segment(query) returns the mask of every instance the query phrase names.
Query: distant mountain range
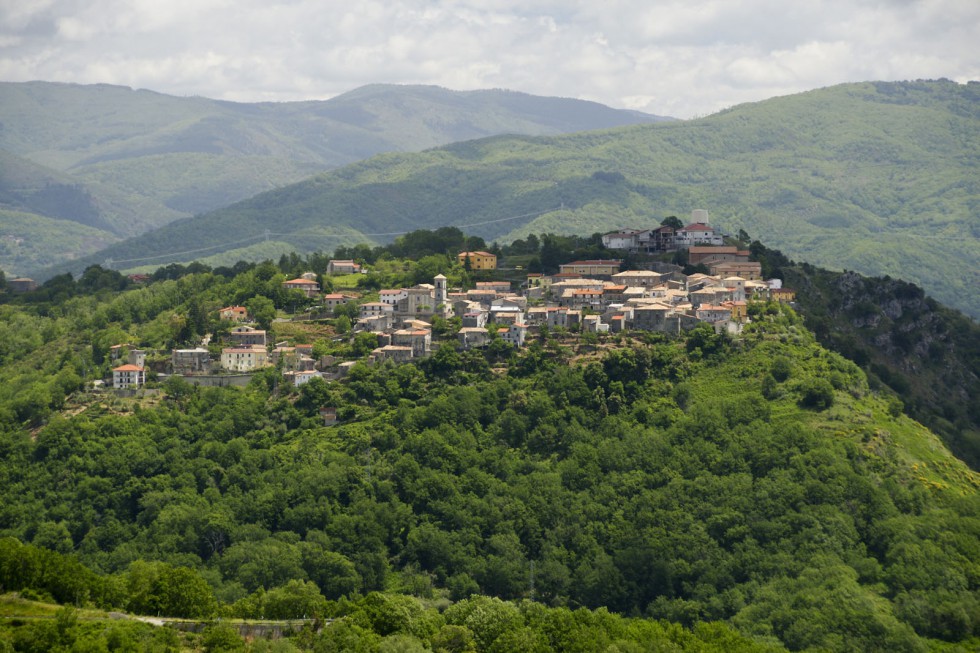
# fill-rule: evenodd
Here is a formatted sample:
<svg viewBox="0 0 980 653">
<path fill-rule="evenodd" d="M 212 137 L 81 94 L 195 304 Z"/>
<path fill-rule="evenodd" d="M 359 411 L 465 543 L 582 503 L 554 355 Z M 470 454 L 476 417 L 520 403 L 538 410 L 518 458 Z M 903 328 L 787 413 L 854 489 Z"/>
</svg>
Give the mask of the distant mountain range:
<svg viewBox="0 0 980 653">
<path fill-rule="evenodd" d="M 504 133 L 541 135 L 593 130 L 667 119 L 580 100 L 542 97 L 500 90 L 461 92 L 426 86 L 369 85 L 327 101 L 246 104 L 218 101 L 200 97 L 182 98 L 119 86 L 31 83 L 0 83 L 0 268 L 16 274 L 95 251 L 110 243 L 295 182 L 317 173 L 385 152 L 420 150 L 453 142 Z"/>
<path fill-rule="evenodd" d="M 938 81 L 847 84 L 740 106 L 699 120 L 667 122 L 553 137 L 502 136 L 453 144 L 419 153 L 382 155 L 287 186 L 190 220 L 183 220 L 52 272 L 111 259 L 122 269 L 203 258 L 214 264 L 278 256 L 287 251 L 333 250 L 337 245 L 390 239 L 397 232 L 452 224 L 485 238 L 506 240 L 542 232 L 585 233 L 655 225 L 668 215 L 686 216 L 693 207 L 709 209 L 713 223 L 734 234 L 740 229 L 795 258 L 833 269 L 894 276 L 920 284 L 930 295 L 975 317 L 980 315 L 980 108 L 980 85 Z"/>
</svg>

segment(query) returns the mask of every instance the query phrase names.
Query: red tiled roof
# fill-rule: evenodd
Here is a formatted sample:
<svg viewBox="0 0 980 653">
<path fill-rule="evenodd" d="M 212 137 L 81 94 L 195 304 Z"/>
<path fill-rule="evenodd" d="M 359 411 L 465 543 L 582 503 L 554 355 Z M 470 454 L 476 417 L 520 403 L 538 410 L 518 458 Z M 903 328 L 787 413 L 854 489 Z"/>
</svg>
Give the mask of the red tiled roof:
<svg viewBox="0 0 980 653">
<path fill-rule="evenodd" d="M 576 261 L 564 264 L 562 264 L 566 266 L 583 265 L 619 265 L 623 262 L 620 260 L 605 260 L 599 259 L 597 260 L 586 260 Z"/>
<path fill-rule="evenodd" d="M 738 254 L 739 250 L 734 246 L 693 246 L 689 248 L 689 254 L 704 254 L 708 253 L 723 254 Z"/>
</svg>

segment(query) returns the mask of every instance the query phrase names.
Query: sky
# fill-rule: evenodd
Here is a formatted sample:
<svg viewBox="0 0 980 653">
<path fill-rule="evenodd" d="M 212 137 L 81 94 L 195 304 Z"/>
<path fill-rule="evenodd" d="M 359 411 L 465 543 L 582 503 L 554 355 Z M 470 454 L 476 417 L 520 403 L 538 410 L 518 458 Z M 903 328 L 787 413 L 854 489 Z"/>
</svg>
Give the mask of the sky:
<svg viewBox="0 0 980 653">
<path fill-rule="evenodd" d="M 980 79 L 980 0 L 566 0 L 347 0 L 0 0 L 0 81 L 49 81 L 117 84 L 181 96 L 199 96 L 243 102 L 326 99 L 370 83 L 431 84 L 458 90 L 500 88 L 542 95 L 588 99 L 612 106 L 683 118 L 706 115 L 733 105 L 853 81 L 948 78 L 960 82 Z"/>
</svg>

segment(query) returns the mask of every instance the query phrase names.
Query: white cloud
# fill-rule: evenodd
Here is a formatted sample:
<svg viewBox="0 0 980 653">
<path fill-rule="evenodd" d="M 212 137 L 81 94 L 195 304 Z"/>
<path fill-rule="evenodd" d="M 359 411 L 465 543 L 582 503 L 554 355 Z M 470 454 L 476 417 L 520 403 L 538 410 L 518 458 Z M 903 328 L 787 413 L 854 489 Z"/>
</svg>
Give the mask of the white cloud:
<svg viewBox="0 0 980 653">
<path fill-rule="evenodd" d="M 196 95 L 244 101 L 326 98 L 368 83 L 424 83 L 460 89 L 510 88 L 536 94 L 588 98 L 608 104 L 682 117 L 707 113 L 734 104 L 848 81 L 945 77 L 962 81 L 980 78 L 980 3 L 975 0 L 820 0 L 788 3 L 784 0 L 700 1 L 611 0 L 607 2 L 542 0 L 406 0 L 339 3 L 310 0 L 168 0 L 35 0 L 19 3 L 0 1 L 0 77 L 8 81 L 39 79 L 85 83 L 115 83 L 180 95 Z"/>
</svg>

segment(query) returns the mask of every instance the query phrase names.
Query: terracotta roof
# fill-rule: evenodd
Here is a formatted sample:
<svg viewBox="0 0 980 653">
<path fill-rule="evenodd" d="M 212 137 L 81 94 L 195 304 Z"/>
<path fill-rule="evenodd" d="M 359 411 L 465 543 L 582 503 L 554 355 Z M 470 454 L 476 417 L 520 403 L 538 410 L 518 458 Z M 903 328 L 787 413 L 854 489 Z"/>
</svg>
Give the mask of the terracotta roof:
<svg viewBox="0 0 980 653">
<path fill-rule="evenodd" d="M 681 231 L 710 231 L 714 232 L 716 230 L 709 225 L 702 223 L 693 223 L 684 227 Z"/>
<path fill-rule="evenodd" d="M 689 253 L 694 254 L 716 253 L 717 254 L 736 254 L 740 253 L 736 246 L 693 246 L 689 248 Z"/>
<path fill-rule="evenodd" d="M 113 372 L 122 372 L 139 371 L 143 371 L 144 368 L 132 364 L 128 364 L 113 369 Z"/>
<path fill-rule="evenodd" d="M 614 260 L 612 259 L 608 260 L 598 259 L 596 260 L 586 260 L 576 261 L 564 264 L 561 265 L 565 266 L 586 265 L 620 265 L 622 262 L 622 260 Z"/>
</svg>

